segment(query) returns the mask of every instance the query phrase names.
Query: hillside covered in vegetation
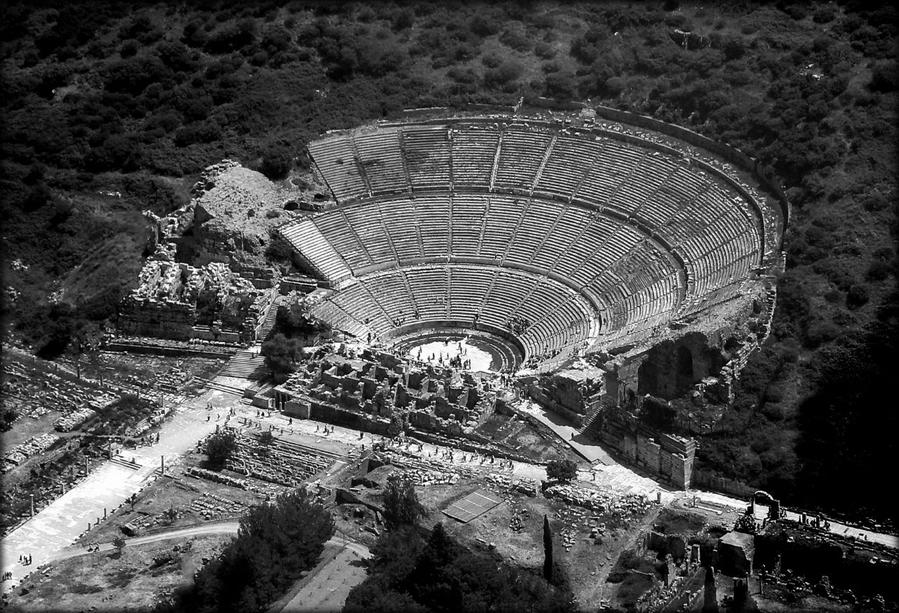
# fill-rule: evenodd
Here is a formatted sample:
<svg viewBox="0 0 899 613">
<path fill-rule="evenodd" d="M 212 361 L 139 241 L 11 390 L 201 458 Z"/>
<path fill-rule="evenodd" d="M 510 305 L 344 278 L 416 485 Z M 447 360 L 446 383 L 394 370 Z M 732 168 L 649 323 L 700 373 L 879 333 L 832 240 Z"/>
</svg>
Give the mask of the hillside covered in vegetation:
<svg viewBox="0 0 899 613">
<path fill-rule="evenodd" d="M 779 284 L 778 307 L 770 340 L 743 372 L 734 409 L 725 418 L 722 430 L 701 440 L 700 462 L 723 475 L 772 490 L 790 503 L 889 512 L 878 469 L 895 465 L 897 418 L 888 401 L 897 339 L 896 249 L 896 10 L 886 6 L 869 11 L 869 3 L 661 3 L 415 3 L 398 1 L 377 3 L 290 2 L 154 4 L 6 2 L 1 16 L 3 119 L 2 191 L 3 311 L 6 335 L 49 357 L 90 344 L 135 279 L 148 243 L 142 210 L 167 213 L 185 202 L 201 168 L 228 156 L 281 181 L 305 166 L 304 144 L 327 129 L 349 127 L 416 107 L 516 103 L 521 97 L 593 102 L 651 115 L 736 146 L 781 176 L 795 213 L 786 238 L 787 270 Z"/>
</svg>

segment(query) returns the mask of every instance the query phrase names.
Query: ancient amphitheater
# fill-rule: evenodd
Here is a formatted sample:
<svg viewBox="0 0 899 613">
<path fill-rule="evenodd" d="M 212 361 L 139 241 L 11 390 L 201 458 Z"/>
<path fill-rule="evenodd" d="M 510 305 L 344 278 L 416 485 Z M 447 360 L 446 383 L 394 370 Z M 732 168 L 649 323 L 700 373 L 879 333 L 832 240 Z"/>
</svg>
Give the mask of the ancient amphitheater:
<svg viewBox="0 0 899 613">
<path fill-rule="evenodd" d="M 307 147 L 316 169 L 335 201 L 324 211 L 283 224 L 278 230 L 328 285 L 313 307 L 314 314 L 336 328 L 363 339 L 378 339 L 389 348 L 409 349 L 427 340 L 469 335 L 494 355 L 496 370 L 550 371 L 576 356 L 597 353 L 611 355 L 640 350 L 695 329 L 706 334 L 738 324 L 774 297 L 772 274 L 782 264 L 781 239 L 787 220 L 787 204 L 759 182 L 749 159 L 734 150 L 677 127 L 610 110 L 567 116 L 480 115 L 409 119 L 330 133 Z"/>
</svg>

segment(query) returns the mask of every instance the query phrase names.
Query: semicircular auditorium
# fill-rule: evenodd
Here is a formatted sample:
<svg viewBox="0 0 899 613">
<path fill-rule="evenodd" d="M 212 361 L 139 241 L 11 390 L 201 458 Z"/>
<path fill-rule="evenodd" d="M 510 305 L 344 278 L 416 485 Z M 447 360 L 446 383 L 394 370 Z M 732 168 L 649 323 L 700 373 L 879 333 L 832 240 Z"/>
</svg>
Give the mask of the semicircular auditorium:
<svg viewBox="0 0 899 613">
<path fill-rule="evenodd" d="M 726 158 L 743 155 L 680 128 L 635 115 L 634 123 L 604 119 L 505 116 L 445 117 L 389 122 L 331 133 L 307 146 L 316 171 L 335 201 L 323 211 L 288 222 L 277 230 L 330 288 L 318 296 L 311 313 L 333 327 L 367 341 L 376 340 L 396 350 L 410 350 L 430 341 L 465 337 L 493 355 L 493 370 L 526 372 L 556 370 L 574 358 L 595 353 L 610 355 L 639 350 L 692 331 L 714 332 L 739 317 L 774 284 L 766 280 L 782 264 L 781 239 L 787 219 L 786 203 L 766 191 L 754 173 Z"/>
</svg>

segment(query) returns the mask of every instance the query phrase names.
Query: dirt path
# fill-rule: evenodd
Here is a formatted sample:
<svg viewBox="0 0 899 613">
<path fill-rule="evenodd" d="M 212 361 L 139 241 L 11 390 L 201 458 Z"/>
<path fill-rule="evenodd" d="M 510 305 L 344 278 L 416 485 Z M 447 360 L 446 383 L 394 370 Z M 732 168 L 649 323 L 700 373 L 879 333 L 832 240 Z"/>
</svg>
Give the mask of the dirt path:
<svg viewBox="0 0 899 613">
<path fill-rule="evenodd" d="M 124 542 L 126 547 L 142 545 L 163 540 L 177 539 L 182 540 L 196 536 L 205 536 L 215 534 L 237 534 L 240 522 L 232 521 L 225 522 L 211 523 L 128 539 Z M 55 562 L 89 553 L 86 549 L 73 546 L 57 553 L 47 562 Z M 94 551 L 103 552 L 113 550 L 116 546 L 111 542 L 100 543 Z"/>
</svg>

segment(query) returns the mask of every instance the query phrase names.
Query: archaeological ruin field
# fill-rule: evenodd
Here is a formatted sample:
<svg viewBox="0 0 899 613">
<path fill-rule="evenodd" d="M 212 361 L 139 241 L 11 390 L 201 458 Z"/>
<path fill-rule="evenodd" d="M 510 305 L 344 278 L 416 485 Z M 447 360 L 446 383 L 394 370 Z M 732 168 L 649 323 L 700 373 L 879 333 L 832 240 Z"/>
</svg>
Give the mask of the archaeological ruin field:
<svg viewBox="0 0 899 613">
<path fill-rule="evenodd" d="M 890 480 L 896 452 L 893 378 L 896 360 L 896 10 L 857 2 L 742 5 L 681 3 L 276 2 L 131 5 L 107 0 L 95 3 L 6 3 L 0 11 L 4 127 L 0 147 L 3 352 L 0 385 L 2 609 L 12 611 L 547 610 L 657 611 L 888 610 L 896 606 L 897 532 Z"/>
</svg>

